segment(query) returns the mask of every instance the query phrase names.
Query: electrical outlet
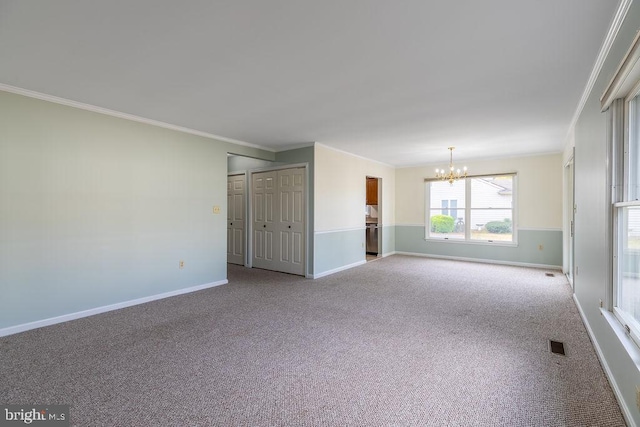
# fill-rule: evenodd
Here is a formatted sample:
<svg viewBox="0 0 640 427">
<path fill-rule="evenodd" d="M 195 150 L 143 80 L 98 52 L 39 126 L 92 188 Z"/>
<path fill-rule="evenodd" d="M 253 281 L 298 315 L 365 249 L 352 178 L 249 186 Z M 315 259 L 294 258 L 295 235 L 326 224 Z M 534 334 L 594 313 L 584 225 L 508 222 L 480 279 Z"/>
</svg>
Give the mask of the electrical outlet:
<svg viewBox="0 0 640 427">
<path fill-rule="evenodd" d="M 181 260 L 179 262 L 179 268 L 182 269 L 184 268 L 184 262 L 185 261 Z"/>
<path fill-rule="evenodd" d="M 600 299 L 599 302 L 599 307 L 602 308 L 604 307 L 603 301 Z"/>
<path fill-rule="evenodd" d="M 538 245 L 538 250 L 542 251 L 543 249 L 543 245 L 541 244 Z"/>
<path fill-rule="evenodd" d="M 220 206 L 213 206 L 213 214 L 219 214 L 220 212 Z"/>
</svg>

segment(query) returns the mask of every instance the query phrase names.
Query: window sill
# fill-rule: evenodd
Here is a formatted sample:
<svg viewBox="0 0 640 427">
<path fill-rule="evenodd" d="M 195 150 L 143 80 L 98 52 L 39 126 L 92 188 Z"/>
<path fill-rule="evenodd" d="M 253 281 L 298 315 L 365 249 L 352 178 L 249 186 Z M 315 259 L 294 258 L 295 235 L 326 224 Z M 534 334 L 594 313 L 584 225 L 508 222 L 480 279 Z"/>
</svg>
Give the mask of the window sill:
<svg viewBox="0 0 640 427">
<path fill-rule="evenodd" d="M 640 348 L 627 333 L 624 327 L 613 313 L 601 307 L 600 312 L 607 322 L 621 343 L 638 370 L 640 371 Z"/>
<path fill-rule="evenodd" d="M 491 242 L 478 240 L 479 241 L 474 241 L 455 239 L 444 239 L 424 238 L 425 241 L 430 242 L 452 244 L 474 245 L 489 246 L 512 247 L 518 247 L 518 242 L 511 242 L 495 241 Z"/>
</svg>

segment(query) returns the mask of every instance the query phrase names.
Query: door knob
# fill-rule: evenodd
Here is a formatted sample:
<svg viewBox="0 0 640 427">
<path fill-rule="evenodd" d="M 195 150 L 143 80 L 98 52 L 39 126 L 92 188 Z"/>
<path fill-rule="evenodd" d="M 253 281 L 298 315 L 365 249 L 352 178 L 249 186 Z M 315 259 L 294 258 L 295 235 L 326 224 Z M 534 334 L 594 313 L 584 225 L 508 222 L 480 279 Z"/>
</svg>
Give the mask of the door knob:
<svg viewBox="0 0 640 427">
<path fill-rule="evenodd" d="M 233 224 L 234 223 L 230 223 L 231 227 Z"/>
<path fill-rule="evenodd" d="M 291 226 L 291 225 L 289 225 L 288 227 L 290 230 Z"/>
<path fill-rule="evenodd" d="M 266 228 L 266 224 L 264 224 L 263 227 Z"/>
</svg>

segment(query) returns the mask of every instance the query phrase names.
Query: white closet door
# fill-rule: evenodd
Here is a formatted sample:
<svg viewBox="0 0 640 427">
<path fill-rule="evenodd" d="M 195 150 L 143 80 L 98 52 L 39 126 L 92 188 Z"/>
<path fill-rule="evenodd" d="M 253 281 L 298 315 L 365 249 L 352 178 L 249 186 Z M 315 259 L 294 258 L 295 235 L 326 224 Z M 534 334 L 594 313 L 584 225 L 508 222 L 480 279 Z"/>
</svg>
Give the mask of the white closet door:
<svg viewBox="0 0 640 427">
<path fill-rule="evenodd" d="M 294 168 L 284 170 L 256 173 L 252 177 L 253 211 L 253 252 L 252 265 L 255 267 L 301 275 L 305 275 L 305 223 L 306 219 L 305 204 L 305 168 Z"/>
<path fill-rule="evenodd" d="M 274 210 L 277 209 L 276 192 L 276 180 L 277 176 L 276 172 L 254 173 L 252 177 L 253 209 L 253 256 L 252 265 L 255 267 L 276 270 L 274 263 L 274 255 L 278 250 L 274 236 Z"/>
<path fill-rule="evenodd" d="M 245 261 L 245 174 L 228 176 L 228 193 L 227 210 L 228 214 L 227 223 L 227 262 L 235 264 L 244 265 Z"/>
<path fill-rule="evenodd" d="M 280 170 L 277 174 L 278 184 L 279 212 L 276 228 L 279 246 L 278 258 L 279 264 L 279 271 L 295 274 L 304 275 L 305 271 L 304 265 L 305 259 L 305 237 L 304 180 L 304 168 Z"/>
</svg>

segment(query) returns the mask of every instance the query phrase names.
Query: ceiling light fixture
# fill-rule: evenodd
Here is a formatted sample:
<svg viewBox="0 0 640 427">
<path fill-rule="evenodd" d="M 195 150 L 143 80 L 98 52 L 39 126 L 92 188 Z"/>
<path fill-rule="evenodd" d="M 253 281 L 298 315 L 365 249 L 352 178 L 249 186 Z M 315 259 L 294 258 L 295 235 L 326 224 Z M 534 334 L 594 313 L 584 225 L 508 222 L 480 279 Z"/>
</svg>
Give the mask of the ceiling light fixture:
<svg viewBox="0 0 640 427">
<path fill-rule="evenodd" d="M 467 177 L 467 167 L 465 166 L 461 172 L 460 168 L 456 169 L 454 167 L 452 158 L 455 147 L 447 147 L 450 151 L 450 157 L 449 170 L 445 172 L 445 169 L 436 169 L 436 179 L 440 179 L 444 181 L 448 181 L 452 185 L 457 180 Z"/>
</svg>

